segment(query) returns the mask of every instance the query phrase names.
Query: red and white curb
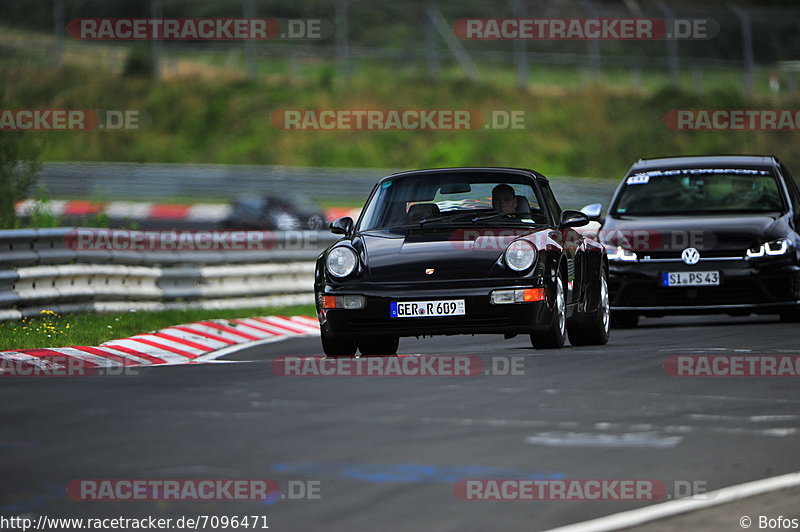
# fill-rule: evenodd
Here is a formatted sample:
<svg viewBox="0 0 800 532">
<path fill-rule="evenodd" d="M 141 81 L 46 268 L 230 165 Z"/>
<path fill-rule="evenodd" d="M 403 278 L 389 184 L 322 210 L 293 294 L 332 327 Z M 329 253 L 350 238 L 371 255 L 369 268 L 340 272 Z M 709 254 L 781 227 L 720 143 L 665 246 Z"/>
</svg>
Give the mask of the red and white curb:
<svg viewBox="0 0 800 532">
<path fill-rule="evenodd" d="M 21 217 L 29 216 L 38 208 L 55 216 L 93 216 L 102 214 L 114 219 L 127 219 L 140 221 L 147 220 L 165 220 L 188 221 L 220 222 L 228 217 L 232 207 L 228 204 L 212 204 L 208 203 L 190 204 L 163 204 L 148 202 L 117 201 L 109 202 L 96 202 L 84 200 L 52 200 L 45 203 L 39 203 L 35 200 L 28 199 L 16 203 L 16 214 Z M 326 217 L 331 221 L 344 216 L 349 216 L 356 219 L 360 213 L 360 209 L 353 209 L 333 207 L 326 209 Z"/>
<path fill-rule="evenodd" d="M 350 217 L 354 220 L 357 220 L 361 212 L 361 208 L 330 207 L 325 210 L 326 217 L 328 221 L 333 221 L 339 218 L 344 217 Z"/>
<path fill-rule="evenodd" d="M 231 206 L 227 204 L 162 204 L 147 202 L 140 202 L 118 201 L 105 203 L 82 200 L 53 200 L 40 204 L 33 200 L 24 200 L 16 204 L 16 212 L 18 216 L 29 216 L 37 208 L 56 216 L 91 216 L 103 214 L 113 219 L 150 220 L 172 220 L 218 222 L 224 220 L 230 214 Z"/>
<path fill-rule="evenodd" d="M 175 365 L 211 362 L 230 352 L 232 347 L 273 342 L 298 337 L 319 335 L 319 324 L 316 318 L 305 316 L 267 316 L 241 319 L 221 320 L 208 320 L 173 326 L 151 333 L 140 334 L 129 338 L 111 340 L 95 347 L 79 346 L 0 352 L 0 375 L 4 372 L 3 367 L 9 363 L 13 365 L 27 364 L 43 369 L 51 369 L 68 361 L 87 368 L 107 368 L 125 366 Z"/>
</svg>

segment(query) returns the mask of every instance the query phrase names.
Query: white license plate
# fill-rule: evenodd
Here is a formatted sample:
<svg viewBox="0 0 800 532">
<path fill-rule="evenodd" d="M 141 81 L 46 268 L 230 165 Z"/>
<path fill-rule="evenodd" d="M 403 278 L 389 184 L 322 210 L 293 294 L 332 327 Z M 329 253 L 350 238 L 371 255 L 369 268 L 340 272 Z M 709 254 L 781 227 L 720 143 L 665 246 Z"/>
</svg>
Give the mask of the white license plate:
<svg viewBox="0 0 800 532">
<path fill-rule="evenodd" d="M 390 317 L 394 318 L 415 317 L 440 317 L 465 315 L 465 300 L 459 300 L 418 301 L 410 302 L 390 302 Z"/>
<path fill-rule="evenodd" d="M 662 272 L 661 285 L 667 287 L 702 286 L 716 286 L 720 285 L 720 275 L 719 271 L 700 271 L 696 272 Z"/>
</svg>

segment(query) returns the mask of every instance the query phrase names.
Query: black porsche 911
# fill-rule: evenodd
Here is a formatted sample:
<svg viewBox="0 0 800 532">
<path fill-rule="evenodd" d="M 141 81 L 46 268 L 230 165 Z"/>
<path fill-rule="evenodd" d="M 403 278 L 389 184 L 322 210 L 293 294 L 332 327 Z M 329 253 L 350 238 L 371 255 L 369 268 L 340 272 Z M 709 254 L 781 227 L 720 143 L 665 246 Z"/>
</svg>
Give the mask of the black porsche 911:
<svg viewBox="0 0 800 532">
<path fill-rule="evenodd" d="M 356 224 L 349 216 L 332 222 L 331 231 L 344 236 L 321 254 L 316 263 L 315 292 L 324 352 L 330 356 L 351 356 L 358 350 L 364 355 L 388 355 L 396 352 L 399 337 L 487 333 L 502 334 L 507 338 L 528 333 L 535 348 L 561 348 L 568 333 L 572 345 L 604 344 L 608 341 L 610 321 L 607 282 L 607 261 L 603 246 L 572 229 L 590 222 L 582 212 L 561 210 L 545 177 L 531 170 L 507 168 L 452 168 L 404 172 L 385 177 L 375 186 Z"/>
<path fill-rule="evenodd" d="M 606 245 L 610 264 L 609 283 L 611 295 L 612 322 L 622 327 L 635 326 L 640 315 L 723 313 L 745 315 L 752 313 L 780 314 L 782 321 L 800 321 L 800 190 L 788 170 L 775 156 L 703 156 L 640 160 L 633 165 L 616 191 L 605 219 L 600 218 L 601 205 L 586 206 L 582 211 L 602 223 L 598 239 Z"/>
</svg>

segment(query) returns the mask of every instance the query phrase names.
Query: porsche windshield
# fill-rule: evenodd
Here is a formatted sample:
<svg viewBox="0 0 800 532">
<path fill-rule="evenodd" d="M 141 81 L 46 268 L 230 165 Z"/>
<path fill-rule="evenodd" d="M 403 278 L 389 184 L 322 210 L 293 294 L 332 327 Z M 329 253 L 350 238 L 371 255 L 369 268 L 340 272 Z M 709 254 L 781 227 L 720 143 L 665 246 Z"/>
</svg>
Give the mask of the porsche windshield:
<svg viewBox="0 0 800 532">
<path fill-rule="evenodd" d="M 412 225 L 473 224 L 478 222 L 528 224 L 548 223 L 546 215 L 540 206 L 540 202 L 532 182 L 527 176 L 514 174 L 454 173 L 422 174 L 402 176 L 382 182 L 367 206 L 360 226 L 361 230 L 382 229 Z"/>
<path fill-rule="evenodd" d="M 729 212 L 780 212 L 784 210 L 784 205 L 777 181 L 769 171 L 750 169 L 679 169 L 638 173 L 628 177 L 617 201 L 613 214 L 622 216 L 629 215 L 709 214 Z"/>
</svg>

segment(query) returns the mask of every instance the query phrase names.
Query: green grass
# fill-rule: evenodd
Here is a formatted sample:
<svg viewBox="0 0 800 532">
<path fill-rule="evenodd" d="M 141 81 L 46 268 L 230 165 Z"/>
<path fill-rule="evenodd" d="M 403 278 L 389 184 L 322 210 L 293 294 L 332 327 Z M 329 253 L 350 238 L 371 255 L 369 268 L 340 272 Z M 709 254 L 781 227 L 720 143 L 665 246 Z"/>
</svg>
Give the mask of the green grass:
<svg viewBox="0 0 800 532">
<path fill-rule="evenodd" d="M 443 67 L 441 81 L 431 82 L 412 67 L 362 64 L 347 80 L 334 79 L 332 63 L 320 60 L 299 62 L 293 73 L 279 60 L 253 82 L 221 69 L 215 77 L 206 75 L 216 68 L 208 58 L 192 57 L 203 69 L 193 74 L 157 81 L 109 74 L 101 61 L 67 62 L 64 66 L 45 68 L 11 49 L 0 61 L 6 75 L 0 85 L 0 93 L 6 92 L 3 107 L 126 109 L 144 110 L 152 119 L 151 125 L 138 131 L 32 132 L 29 138 L 46 141 L 43 161 L 106 161 L 247 164 L 344 167 L 411 168 L 469 165 L 529 166 L 549 175 L 568 175 L 618 179 L 633 161 L 641 157 L 719 153 L 775 153 L 792 168 L 800 167 L 797 132 L 675 132 L 664 126 L 663 115 L 672 108 L 800 108 L 800 98 L 768 94 L 765 69 L 757 71 L 757 95 L 752 101 L 742 97 L 737 69 L 704 69 L 703 92 L 695 92 L 691 71 L 684 72 L 681 89 L 667 88 L 667 72 L 643 69 L 640 86 L 631 86 L 631 71 L 608 67 L 597 84 L 590 84 L 580 68 L 531 65 L 531 85 L 526 89 L 517 89 L 513 71 L 501 66 L 483 66 L 481 82 L 466 82 L 457 68 Z M 281 109 L 473 109 L 485 112 L 518 110 L 526 112 L 524 130 L 447 132 L 425 131 L 282 131 L 271 124 L 271 115 Z"/>
<path fill-rule="evenodd" d="M 228 319 L 270 315 L 304 315 L 313 316 L 317 313 L 312 305 L 282 307 L 227 310 L 179 310 L 156 312 L 130 312 L 122 314 L 78 314 L 58 315 L 47 313 L 35 318 L 29 318 L 16 322 L 0 322 L 0 350 L 14 350 L 88 345 L 95 346 L 110 340 L 158 330 L 169 326 L 209 319 Z"/>
<path fill-rule="evenodd" d="M 333 208 L 354 209 L 363 207 L 365 202 L 365 198 L 351 198 L 349 199 L 322 199 L 318 202 L 321 208 L 325 209 L 329 208 Z"/>
</svg>

